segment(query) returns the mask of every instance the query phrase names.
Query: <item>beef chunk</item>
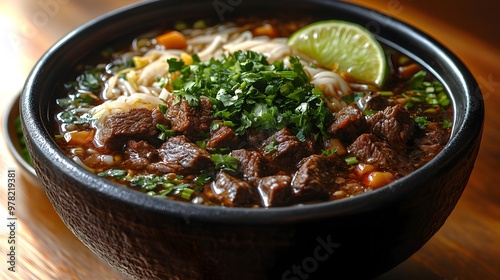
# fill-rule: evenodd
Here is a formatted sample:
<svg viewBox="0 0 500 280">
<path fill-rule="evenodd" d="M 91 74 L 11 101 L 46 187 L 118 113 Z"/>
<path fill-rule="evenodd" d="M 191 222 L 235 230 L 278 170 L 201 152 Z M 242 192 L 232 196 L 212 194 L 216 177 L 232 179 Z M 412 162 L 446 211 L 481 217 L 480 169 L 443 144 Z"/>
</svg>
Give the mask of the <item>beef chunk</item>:
<svg viewBox="0 0 500 280">
<path fill-rule="evenodd" d="M 410 115 L 409 111 L 399 103 L 396 106 L 388 107 L 383 111 L 378 112 L 371 117 L 368 121 L 371 133 L 384 140 L 396 149 L 404 149 L 414 129 L 414 122 Z"/>
<path fill-rule="evenodd" d="M 142 108 L 140 109 L 132 109 L 128 112 L 124 112 L 111 115 L 106 118 L 101 129 L 101 139 L 106 148 L 110 150 L 121 150 L 129 140 L 145 140 L 152 143 L 160 141 L 157 138 L 159 131 L 156 127 L 157 124 L 162 124 L 166 125 L 168 122 L 158 110 L 150 110 Z"/>
<path fill-rule="evenodd" d="M 157 124 L 170 125 L 168 121 L 160 110 L 155 108 L 151 112 L 151 114 L 153 121 L 154 126 L 156 127 Z"/>
<path fill-rule="evenodd" d="M 261 147 L 263 142 L 269 137 L 269 134 L 262 130 L 256 130 L 250 129 L 246 131 L 245 135 L 245 139 L 247 143 L 247 145 L 251 148 L 257 148 L 257 149 Z"/>
<path fill-rule="evenodd" d="M 150 161 L 154 161 L 158 159 L 158 150 L 153 146 L 147 142 L 145 141 L 136 141 L 132 140 L 130 141 L 129 141 L 126 148 L 125 155 L 129 157 L 130 158 L 136 158 L 141 157 L 146 159 Z"/>
<path fill-rule="evenodd" d="M 290 205 L 292 201 L 291 177 L 287 175 L 275 175 L 264 177 L 259 180 L 257 187 L 261 199 L 262 205 L 266 207 L 270 207 Z"/>
<path fill-rule="evenodd" d="M 184 135 L 172 137 L 163 144 L 159 150 L 159 155 L 162 161 L 154 164 L 152 168 L 162 173 L 173 173 L 186 175 L 195 173 L 211 166 L 213 163 L 210 158 L 210 154 L 206 151 L 200 148 L 195 144 L 189 141 Z"/>
<path fill-rule="evenodd" d="M 256 151 L 252 151 L 244 149 L 237 150 L 232 150 L 231 155 L 239 160 L 238 170 L 237 171 L 242 174 L 245 179 L 252 183 L 258 179 L 266 175 L 266 161 L 264 157 L 260 153 Z"/>
<path fill-rule="evenodd" d="M 416 132 L 414 143 L 417 148 L 411 156 L 421 165 L 425 164 L 437 155 L 444 147 L 448 141 L 449 137 L 449 130 L 444 129 L 437 123 L 430 123 L 425 130 Z"/>
<path fill-rule="evenodd" d="M 224 148 L 228 147 L 232 149 L 235 149 L 238 145 L 238 136 L 234 133 L 233 129 L 227 126 L 220 126 L 219 128 L 211 133 L 210 137 L 207 142 L 206 147 L 209 149 L 220 148 Z"/>
<path fill-rule="evenodd" d="M 330 124 L 327 131 L 336 137 L 346 141 L 350 142 L 357 138 L 366 128 L 366 120 L 361 110 L 356 107 L 352 106 L 348 106 L 343 108 L 338 112 L 336 114 L 336 119 Z"/>
<path fill-rule="evenodd" d="M 246 181 L 233 176 L 224 171 L 220 171 L 217 175 L 216 179 L 211 186 L 212 191 L 216 199 L 223 205 L 228 207 L 243 206 L 249 206 L 255 204 L 257 201 L 255 193 L 250 183 Z"/>
<path fill-rule="evenodd" d="M 423 135 L 415 138 L 415 144 L 420 147 L 423 146 L 444 145 L 448 142 L 449 136 L 449 131 L 444 129 L 437 123 L 429 123 L 423 131 Z"/>
<path fill-rule="evenodd" d="M 398 154 L 390 145 L 383 141 L 379 140 L 376 136 L 369 134 L 363 134 L 357 138 L 348 148 L 350 155 L 354 156 L 360 161 L 365 163 L 374 164 L 379 166 L 383 168 L 391 168 L 393 166 L 398 166 L 400 163 L 400 158 Z"/>
<path fill-rule="evenodd" d="M 387 106 L 387 100 L 379 93 L 381 92 L 369 92 L 363 97 L 359 99 L 356 103 L 357 106 L 363 111 L 368 110 L 372 110 L 379 111 L 384 110 Z"/>
<path fill-rule="evenodd" d="M 291 184 L 293 193 L 298 202 L 311 201 L 318 201 L 327 200 L 329 197 L 329 193 L 334 190 L 335 184 L 335 179 L 340 171 L 344 169 L 346 164 L 338 156 L 326 156 L 314 154 L 302 160 L 299 164 L 299 168 L 293 177 Z"/>
<path fill-rule="evenodd" d="M 194 107 L 190 106 L 187 100 L 183 99 L 181 101 L 167 109 L 165 116 L 171 123 L 171 129 L 186 136 L 193 141 L 199 140 L 203 138 L 203 134 L 209 132 L 212 121 L 212 106 L 208 99 L 204 98 L 199 101 L 198 106 Z"/>
<path fill-rule="evenodd" d="M 323 147 L 323 143 L 321 142 L 322 138 L 323 137 L 317 137 L 317 135 L 311 134 L 310 136 L 305 139 L 304 144 L 305 147 L 309 153 L 310 154 L 320 153 L 324 150 Z"/>
<path fill-rule="evenodd" d="M 303 158 L 309 155 L 310 153 L 306 145 L 295 136 L 291 134 L 291 132 L 288 128 L 284 128 L 271 136 L 262 143 L 261 150 L 263 155 L 270 164 L 275 170 L 282 170 L 290 173 L 294 171 L 298 162 Z"/>
<path fill-rule="evenodd" d="M 122 167 L 126 169 L 141 170 L 146 169 L 151 163 L 159 160 L 159 156 L 158 151 L 156 148 L 145 141 L 136 141 L 132 140 L 127 143 L 125 151 L 125 156 L 128 158 L 122 163 Z"/>
</svg>

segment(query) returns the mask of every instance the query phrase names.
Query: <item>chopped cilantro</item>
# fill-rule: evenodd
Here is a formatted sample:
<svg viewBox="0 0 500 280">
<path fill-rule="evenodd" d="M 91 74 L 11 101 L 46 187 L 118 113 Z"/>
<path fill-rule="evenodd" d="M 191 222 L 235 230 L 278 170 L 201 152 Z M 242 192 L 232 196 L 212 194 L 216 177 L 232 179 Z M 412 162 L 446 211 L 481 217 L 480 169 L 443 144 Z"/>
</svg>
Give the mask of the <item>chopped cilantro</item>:
<svg viewBox="0 0 500 280">
<path fill-rule="evenodd" d="M 174 72 L 179 71 L 183 68 L 184 64 L 183 60 L 178 60 L 174 58 L 169 58 L 171 59 L 167 59 L 167 62 L 169 66 L 169 72 Z"/>
<path fill-rule="evenodd" d="M 313 87 L 298 58 L 294 57 L 290 58 L 291 67 L 287 67 L 281 60 L 270 65 L 263 54 L 250 51 L 238 51 L 218 59 L 211 59 L 205 62 L 194 60 L 192 64 L 186 66 L 181 60 L 169 59 L 169 72 L 179 71 L 180 75 L 172 83 L 173 93 L 187 100 L 191 106 L 198 106 L 200 98 L 205 97 L 209 99 L 213 106 L 215 118 L 231 124 L 236 134 L 243 135 L 248 128 L 276 131 L 288 126 L 300 140 L 304 141 L 307 135 L 314 133 L 321 133 L 327 136 L 325 124 L 334 117 L 326 106 L 322 98 L 322 92 Z"/>
<path fill-rule="evenodd" d="M 184 199 L 189 200 L 194 192 L 193 186 L 189 184 L 184 182 L 182 176 L 178 176 L 173 179 L 169 178 L 169 175 L 164 175 L 160 176 L 152 174 L 148 175 L 137 175 L 133 177 L 128 179 L 131 185 L 139 188 L 147 194 L 151 196 L 157 197 L 161 197 L 176 196 Z"/>
<path fill-rule="evenodd" d="M 82 124 L 87 124 L 91 123 L 94 119 L 89 113 L 81 113 L 74 109 L 71 110 L 63 111 L 57 115 L 58 119 L 64 123 L 70 123 L 84 125 Z"/>
<path fill-rule="evenodd" d="M 204 185 L 212 180 L 212 176 L 210 174 L 206 173 L 201 173 L 203 174 L 198 175 L 194 180 L 195 185 L 200 186 L 204 186 Z"/>
<path fill-rule="evenodd" d="M 273 152 L 278 150 L 277 141 L 274 137 L 269 144 L 264 147 L 264 152 L 265 154 L 269 154 Z"/>
<path fill-rule="evenodd" d="M 158 108 L 162 114 L 165 114 L 168 108 L 164 105 L 160 105 L 162 104 L 158 105 Z"/>
<path fill-rule="evenodd" d="M 163 141 L 167 140 L 170 137 L 174 136 L 176 133 L 175 131 L 170 129 L 165 125 L 161 124 L 157 124 L 156 127 L 160 132 L 160 133 L 158 136 L 159 139 Z"/>
<path fill-rule="evenodd" d="M 196 141 L 196 143 L 195 143 L 198 147 L 202 149 L 206 149 L 206 146 L 207 140 L 198 140 L 200 141 Z"/>
<path fill-rule="evenodd" d="M 94 99 L 94 97 L 90 94 L 82 92 L 75 92 L 77 93 L 68 94 L 68 96 L 69 97 L 56 99 L 56 103 L 62 108 L 66 109 L 67 108 L 75 108 L 85 106 L 87 106 L 93 103 Z"/>
<path fill-rule="evenodd" d="M 213 161 L 215 165 L 215 169 L 220 170 L 228 171 L 232 172 L 236 172 L 237 169 L 239 164 L 239 160 L 236 158 L 230 155 L 224 154 L 212 154 L 210 157 L 212 161 Z"/>
<path fill-rule="evenodd" d="M 419 117 L 415 117 L 414 121 L 420 129 L 425 129 L 430 122 L 426 117 L 422 116 L 417 116 Z"/>
<path fill-rule="evenodd" d="M 81 75 L 77 77 L 76 81 L 77 81 L 79 87 L 82 89 L 91 91 L 98 90 L 101 88 L 100 77 L 100 73 L 96 71 L 87 71 Z"/>
</svg>

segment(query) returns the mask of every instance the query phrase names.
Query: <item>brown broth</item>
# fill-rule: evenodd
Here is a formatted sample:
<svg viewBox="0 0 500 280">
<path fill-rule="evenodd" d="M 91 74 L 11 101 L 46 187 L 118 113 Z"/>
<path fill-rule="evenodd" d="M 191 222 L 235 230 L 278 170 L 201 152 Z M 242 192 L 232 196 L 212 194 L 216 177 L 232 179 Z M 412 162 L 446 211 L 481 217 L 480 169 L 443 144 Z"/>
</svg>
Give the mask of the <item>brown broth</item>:
<svg viewBox="0 0 500 280">
<path fill-rule="evenodd" d="M 63 98 L 57 100 L 62 106 L 54 117 L 56 124 L 55 139 L 62 150 L 70 157 L 75 159 L 97 174 L 110 180 L 156 197 L 208 205 L 217 205 L 241 207 L 271 207 L 340 199 L 370 191 L 405 176 L 428 162 L 444 147 L 450 136 L 452 111 L 446 91 L 421 65 L 395 50 L 383 45 L 389 67 L 388 79 L 381 90 L 370 86 L 363 90 L 358 88 L 345 102 L 361 110 L 367 121 L 387 107 L 402 106 L 413 121 L 411 133 L 403 147 L 390 147 L 398 159 L 388 164 L 364 161 L 353 156 L 349 149 L 358 136 L 372 132 L 366 128 L 360 129 L 357 136 L 330 135 L 336 141 L 331 141 L 315 131 L 303 141 L 307 156 L 316 155 L 323 158 L 316 163 L 335 164 L 330 168 L 318 167 L 319 173 L 331 174 L 334 178 L 327 187 L 309 185 L 300 189 L 291 187 L 289 182 L 271 192 L 276 196 L 287 194 L 290 198 L 276 199 L 270 205 L 266 205 L 262 187 L 259 183 L 263 177 L 275 176 L 282 179 L 290 178 L 294 180 L 300 166 L 285 167 L 281 168 L 264 160 L 267 169 L 271 170 L 262 177 L 250 178 L 240 170 L 241 166 L 235 169 L 225 166 L 226 173 L 230 175 L 227 180 L 231 184 L 249 185 L 249 190 L 236 189 L 235 196 L 248 197 L 247 202 L 228 198 L 229 194 L 218 194 L 219 189 L 213 184 L 221 170 L 212 166 L 189 173 L 162 172 L 160 168 L 136 168 L 130 164 L 131 153 L 96 143 L 92 138 L 97 133 L 95 125 L 85 115 L 89 108 L 102 104 L 103 79 L 109 79 L 115 72 L 133 65 L 121 59 L 123 54 L 135 49 L 138 57 L 157 46 L 152 38 L 138 38 L 127 47 L 117 51 L 107 51 L 88 66 L 79 66 L 77 82 L 68 83 Z M 281 23 L 277 20 L 242 19 L 235 20 L 235 24 L 254 31 L 260 27 L 273 27 L 274 36 L 288 36 L 309 21 L 304 20 Z M 245 137 L 238 137 L 242 145 L 223 150 L 204 150 L 209 154 L 227 155 L 231 151 L 242 149 L 263 154 L 264 147 L 250 145 L 249 134 L 255 132 L 247 132 Z M 159 150 L 165 141 L 149 141 L 149 145 Z M 210 135 L 201 135 L 191 142 L 198 144 L 206 140 Z M 336 142 L 336 151 L 325 149 L 326 142 Z M 276 132 L 268 129 L 260 139 L 267 139 Z M 333 114 L 332 120 L 325 125 L 331 125 L 338 116 Z M 222 124 L 221 120 L 214 118 L 217 128 Z M 312 179 L 322 178 L 321 174 L 312 174 Z M 372 187 L 376 180 L 387 180 L 383 184 L 377 183 Z M 212 123 L 210 133 L 216 132 Z M 157 157 L 154 163 L 162 162 Z M 376 137 L 377 143 L 384 142 Z M 134 45 L 140 45 L 139 51 Z M 231 192 L 230 188 L 222 192 Z"/>
</svg>

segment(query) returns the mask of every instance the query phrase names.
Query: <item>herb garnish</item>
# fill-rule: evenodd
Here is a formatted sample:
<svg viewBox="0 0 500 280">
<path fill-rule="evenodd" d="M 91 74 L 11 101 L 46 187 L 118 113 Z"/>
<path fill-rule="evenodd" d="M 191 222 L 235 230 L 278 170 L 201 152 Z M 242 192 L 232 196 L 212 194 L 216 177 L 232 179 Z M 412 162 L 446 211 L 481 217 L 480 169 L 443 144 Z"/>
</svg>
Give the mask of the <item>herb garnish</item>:
<svg viewBox="0 0 500 280">
<path fill-rule="evenodd" d="M 278 143 L 276 139 L 274 137 L 269 144 L 264 147 L 264 152 L 265 154 L 269 154 L 274 152 L 278 150 Z"/>
<path fill-rule="evenodd" d="M 157 124 L 156 127 L 160 132 L 160 133 L 158 136 L 159 139 L 163 141 L 165 141 L 169 138 L 173 136 L 175 136 L 176 132 L 175 131 L 170 129 L 165 125 L 161 124 Z"/>
<path fill-rule="evenodd" d="M 420 129 L 424 129 L 428 126 L 427 125 L 431 123 L 425 116 L 419 116 L 414 118 L 414 121 Z"/>
<path fill-rule="evenodd" d="M 236 172 L 237 169 L 239 164 L 239 160 L 236 158 L 230 155 L 224 154 L 212 154 L 210 157 L 213 162 L 214 162 L 216 170 L 220 170 L 232 172 Z"/>
<path fill-rule="evenodd" d="M 76 90 L 82 90 L 94 92 L 98 92 L 102 87 L 103 83 L 102 79 L 103 69 L 97 68 L 92 68 L 84 71 L 84 73 L 78 76 L 75 81 L 69 82 L 64 85 L 66 89 L 71 90 L 71 89 Z"/>
<path fill-rule="evenodd" d="M 446 93 L 445 93 L 443 85 L 438 81 L 434 81 L 430 82 L 425 80 L 426 76 L 426 72 L 420 71 L 415 74 L 411 78 L 408 83 L 411 90 L 402 95 L 411 102 L 418 102 L 416 103 L 424 102 L 433 107 L 437 107 L 442 106 L 444 107 L 449 105 L 450 101 Z"/>
<path fill-rule="evenodd" d="M 231 122 L 236 134 L 243 135 L 247 129 L 276 131 L 288 127 L 303 142 L 310 133 L 321 133 L 326 136 L 325 124 L 331 120 L 333 116 L 324 103 L 321 90 L 316 89 L 305 72 L 298 58 L 290 57 L 291 68 L 286 66 L 281 60 L 270 65 L 263 54 L 251 51 L 238 51 L 232 54 L 225 55 L 222 59 L 211 59 L 205 62 L 195 60 L 191 65 L 185 66 L 181 60 L 169 59 L 169 71 L 181 74 L 171 83 L 174 89 L 173 93 L 187 100 L 191 106 L 197 106 L 201 97 L 209 98 L 214 110 L 214 118 Z"/>
<path fill-rule="evenodd" d="M 195 190 L 194 190 L 192 185 L 184 182 L 184 176 L 178 175 L 174 178 L 169 178 L 172 177 L 168 174 L 160 176 L 152 174 L 148 175 L 137 175 L 131 178 L 127 178 L 132 186 L 137 187 L 151 196 L 158 197 L 175 196 L 180 197 L 187 200 L 191 199 L 191 197 Z"/>
<path fill-rule="evenodd" d="M 95 119 L 91 114 L 87 113 L 83 113 L 79 112 L 75 109 L 70 109 L 72 110 L 63 111 L 58 114 L 57 113 L 57 117 L 61 122 L 66 123 L 71 123 L 81 125 L 88 124 L 90 123 Z"/>
<path fill-rule="evenodd" d="M 321 154 L 325 156 L 329 156 L 334 154 L 337 153 L 337 148 L 333 148 L 331 149 L 323 150 Z"/>
<path fill-rule="evenodd" d="M 91 94 L 83 92 L 76 92 L 74 93 L 68 94 L 67 98 L 62 98 L 56 99 L 56 102 L 60 107 L 65 109 L 70 108 L 88 107 L 89 106 L 94 102 L 94 96 Z"/>
</svg>

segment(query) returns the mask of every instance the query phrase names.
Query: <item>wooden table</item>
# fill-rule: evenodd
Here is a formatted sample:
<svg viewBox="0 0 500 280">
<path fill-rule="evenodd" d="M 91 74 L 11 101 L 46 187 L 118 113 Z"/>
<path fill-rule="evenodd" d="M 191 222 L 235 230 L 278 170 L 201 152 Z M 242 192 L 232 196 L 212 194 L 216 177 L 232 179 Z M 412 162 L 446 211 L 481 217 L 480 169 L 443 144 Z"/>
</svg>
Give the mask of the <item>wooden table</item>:
<svg viewBox="0 0 500 280">
<path fill-rule="evenodd" d="M 486 106 L 486 119 L 481 150 L 467 188 L 456 208 L 440 231 L 417 253 L 399 266 L 378 279 L 500 279 L 500 188 L 495 176 L 500 166 L 500 131 L 500 43 L 498 5 L 494 0 L 464 3 L 451 0 L 442 1 L 418 0 L 355 0 L 352 1 L 375 9 L 415 25 L 435 37 L 459 56 L 469 67 L 480 84 Z M 16 162 L 9 152 L 3 136 L 0 140 L 0 210 L 2 214 L 0 225 L 0 279 L 123 279 L 123 277 L 95 256 L 66 228 L 52 208 L 43 191 Z M 10 103 L 15 98 L 31 68 L 39 57 L 57 40 L 72 29 L 94 17 L 135 1 L 131 0 L 88 0 L 84 1 L 68 0 L 0 0 L 1 44 L 0 88 L 2 99 L 0 103 L 0 114 L 4 116 Z M 8 170 L 15 170 L 16 186 L 16 273 L 8 270 L 9 239 L 10 231 L 8 226 L 7 195 Z"/>
</svg>

